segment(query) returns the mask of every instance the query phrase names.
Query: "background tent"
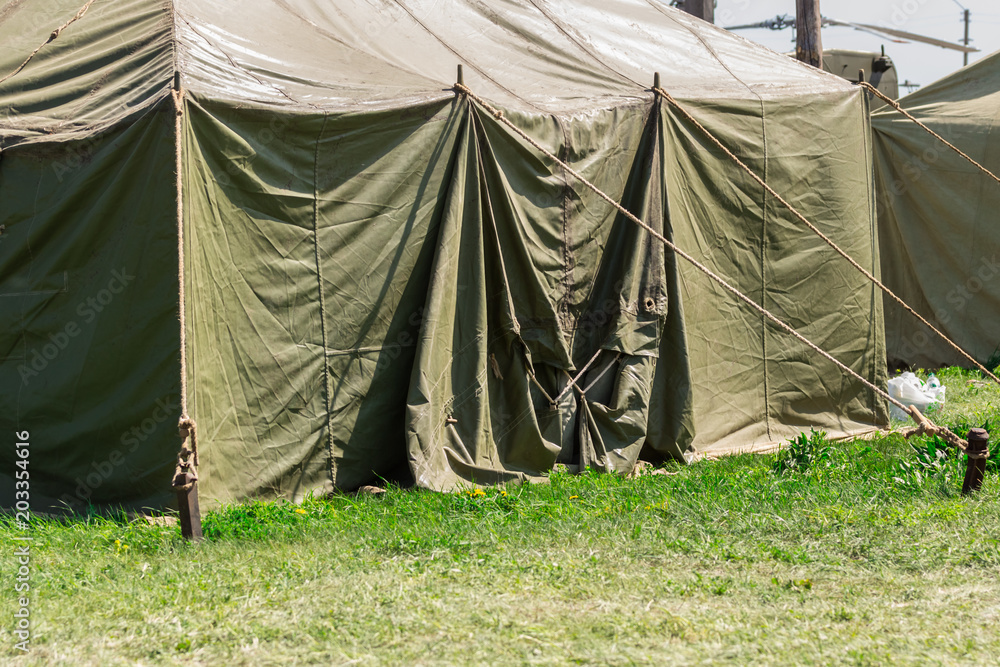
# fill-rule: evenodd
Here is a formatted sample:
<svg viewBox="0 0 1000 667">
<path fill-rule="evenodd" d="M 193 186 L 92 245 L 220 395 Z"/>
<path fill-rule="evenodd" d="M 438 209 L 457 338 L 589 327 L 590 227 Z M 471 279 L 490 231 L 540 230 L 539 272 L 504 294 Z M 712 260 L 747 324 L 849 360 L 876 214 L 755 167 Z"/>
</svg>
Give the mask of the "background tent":
<svg viewBox="0 0 1000 667">
<path fill-rule="evenodd" d="M 1000 185 L 895 110 L 887 108 L 873 115 L 883 279 L 887 286 L 981 363 L 985 363 L 997 352 L 1000 341 L 1000 225 L 996 214 L 1000 207 Z M 993 129 L 1000 117 L 1000 53 L 993 54 L 900 100 L 906 110 L 994 173 L 1000 173 L 1000 138 Z M 891 301 L 886 302 L 886 339 L 889 362 L 931 368 L 943 365 L 969 365 L 968 361 Z"/>
<path fill-rule="evenodd" d="M 3 320 L 0 414 L 32 434 L 32 492 L 72 501 L 161 503 L 180 442 L 176 434 L 181 379 L 178 274 L 183 281 L 189 411 L 198 424 L 203 498 L 211 502 L 356 487 L 382 476 L 408 477 L 432 489 L 541 475 L 559 459 L 607 470 L 630 470 L 641 450 L 660 458 L 761 447 L 815 426 L 839 437 L 886 423 L 885 405 L 870 392 L 772 327 L 686 265 L 451 87 L 460 62 L 469 86 L 592 181 L 874 383 L 885 381 L 881 301 L 877 291 L 649 92 L 653 74 L 711 130 L 866 267 L 877 266 L 867 102 L 858 89 L 651 0 L 525 1 L 503 3 L 359 0 L 322 4 L 280 0 L 239 11 L 213 0 L 93 2 L 86 9 L 54 1 L 6 5 L 0 25 L 0 71 L 13 71 L 54 29 L 78 15 L 15 75 L 0 83 L 0 198 L 6 230 L 0 238 L 0 307 Z M 174 177 L 174 74 L 181 84 L 180 183 Z M 181 200 L 184 269 L 180 271 L 175 210 Z M 579 372 L 586 395 L 567 385 Z M 13 470 L 8 448 L 0 472 Z"/>
<path fill-rule="evenodd" d="M 891 99 L 897 99 L 899 95 L 899 84 L 897 71 L 891 59 L 883 53 L 838 49 L 824 49 L 822 67 L 824 71 L 830 72 L 854 83 L 858 83 L 861 70 L 865 73 L 866 80 Z M 880 107 L 885 103 L 874 97 L 871 101 L 873 108 Z"/>
</svg>

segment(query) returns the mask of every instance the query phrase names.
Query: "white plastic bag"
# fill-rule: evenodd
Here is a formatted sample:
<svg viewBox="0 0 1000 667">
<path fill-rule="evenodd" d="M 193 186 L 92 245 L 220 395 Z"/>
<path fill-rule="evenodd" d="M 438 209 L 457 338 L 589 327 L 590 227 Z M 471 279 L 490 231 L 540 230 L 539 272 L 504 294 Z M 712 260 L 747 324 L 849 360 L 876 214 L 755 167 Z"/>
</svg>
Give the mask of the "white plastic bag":
<svg viewBox="0 0 1000 667">
<path fill-rule="evenodd" d="M 928 383 L 924 382 L 911 372 L 906 372 L 888 381 L 888 392 L 890 396 L 908 406 L 913 404 L 922 414 L 934 403 L 944 404 L 946 388 L 932 375 Z M 892 418 L 902 420 L 908 419 L 909 415 L 890 403 L 890 414 Z"/>
</svg>

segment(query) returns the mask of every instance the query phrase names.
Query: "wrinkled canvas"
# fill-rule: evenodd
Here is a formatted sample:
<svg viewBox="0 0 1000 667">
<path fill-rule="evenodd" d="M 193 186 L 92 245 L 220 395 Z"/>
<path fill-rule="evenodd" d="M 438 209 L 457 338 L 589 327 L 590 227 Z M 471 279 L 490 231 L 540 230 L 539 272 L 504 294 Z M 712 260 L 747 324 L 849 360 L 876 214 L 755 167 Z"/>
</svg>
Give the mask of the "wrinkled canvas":
<svg viewBox="0 0 1000 667">
<path fill-rule="evenodd" d="M 1000 228 L 995 219 L 1000 206 L 1000 184 L 894 109 L 885 108 L 873 116 L 883 274 L 886 285 L 947 336 L 985 365 L 1000 349 Z M 996 150 L 994 128 L 1000 118 L 1000 54 L 993 54 L 899 100 L 908 112 L 992 172 L 1000 174 L 1000 151 Z M 886 299 L 886 342 L 890 362 L 928 368 L 946 365 L 972 366 L 970 361 L 891 300 Z"/>
<path fill-rule="evenodd" d="M 350 489 L 382 479 L 409 479 L 430 490 L 540 478 L 558 462 L 627 473 L 639 458 L 678 458 L 763 447 L 812 427 L 842 437 L 886 423 L 886 405 L 868 390 L 778 330 L 669 251 L 492 116 L 451 89 L 461 62 L 466 84 L 617 201 L 866 378 L 885 383 L 881 294 L 649 90 L 654 76 L 710 130 L 865 267 L 878 268 L 867 99 L 854 87 L 651 0 L 557 2 L 277 2 L 234 13 L 225 2 L 97 2 L 0 89 L 1 314 L 0 410 L 15 428 L 32 430 L 34 488 L 54 499 L 139 505 L 163 503 L 177 450 L 180 376 L 179 280 L 184 280 L 189 411 L 198 424 L 202 504 Z M 53 1 L 42 22 L 25 3 L 0 10 L 0 72 L 11 70 L 80 8 Z M 136 276 L 37 378 L 22 379 L 20 369 L 122 265 Z M 170 91 L 176 71 L 183 90 L 180 180 L 174 174 L 174 109 Z M 185 269 L 179 277 L 175 212 L 181 184 Z"/>
</svg>

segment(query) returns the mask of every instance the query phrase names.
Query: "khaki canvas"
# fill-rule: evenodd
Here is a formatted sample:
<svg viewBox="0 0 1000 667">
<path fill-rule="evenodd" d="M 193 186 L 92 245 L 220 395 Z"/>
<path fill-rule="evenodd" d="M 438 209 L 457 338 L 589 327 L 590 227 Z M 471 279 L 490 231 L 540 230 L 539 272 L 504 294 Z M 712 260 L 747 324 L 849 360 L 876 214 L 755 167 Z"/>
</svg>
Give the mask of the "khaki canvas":
<svg viewBox="0 0 1000 667">
<path fill-rule="evenodd" d="M 0 315 L 0 411 L 13 429 L 31 430 L 33 488 L 54 502 L 159 506 L 166 501 L 179 439 L 181 353 L 186 355 L 187 410 L 197 423 L 202 500 L 208 507 L 249 497 L 300 497 L 390 479 L 436 490 L 541 478 L 558 462 L 628 473 L 640 457 L 661 461 L 765 447 L 813 427 L 844 437 L 887 423 L 880 398 L 739 303 L 453 87 L 460 63 L 466 85 L 617 201 L 866 378 L 885 384 L 881 297 L 875 288 L 650 91 L 654 76 L 708 128 L 865 267 L 878 269 L 868 101 L 857 88 L 651 0 L 476 2 L 352 0 L 333 4 L 276 1 L 239 12 L 212 0 L 97 2 L 0 86 Z M 0 8 L 0 74 L 15 70 L 54 28 L 76 17 L 81 7 L 54 1 L 41 13 L 28 2 Z M 12 487 L 10 451 L 0 457 L 0 479 Z"/>
<path fill-rule="evenodd" d="M 995 356 L 1000 348 L 1000 225 L 996 221 L 1000 206 L 1000 184 L 894 109 L 885 109 L 873 115 L 882 269 L 886 284 L 939 329 L 981 363 L 997 363 Z M 909 113 L 992 172 L 1000 174 L 1000 152 L 995 145 L 995 126 L 1000 116 L 1000 54 L 993 54 L 899 100 Z M 898 306 L 886 300 L 886 337 L 889 362 L 917 367 L 935 368 L 941 365 L 972 366 L 969 361 Z"/>
</svg>

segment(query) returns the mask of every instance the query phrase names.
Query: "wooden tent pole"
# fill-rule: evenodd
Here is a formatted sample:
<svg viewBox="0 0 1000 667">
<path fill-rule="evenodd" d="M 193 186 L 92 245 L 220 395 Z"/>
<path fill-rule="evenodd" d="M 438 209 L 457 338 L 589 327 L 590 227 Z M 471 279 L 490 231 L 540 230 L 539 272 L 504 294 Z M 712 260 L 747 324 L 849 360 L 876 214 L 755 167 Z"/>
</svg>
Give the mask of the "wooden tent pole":
<svg viewBox="0 0 1000 667">
<path fill-rule="evenodd" d="M 820 0 L 796 0 L 796 56 L 798 60 L 818 68 L 822 68 L 822 43 L 821 32 L 822 20 L 820 10 Z"/>
<path fill-rule="evenodd" d="M 679 3 L 679 7 L 684 11 L 710 23 L 714 23 L 714 18 L 715 0 L 684 0 L 683 3 Z"/>
</svg>

